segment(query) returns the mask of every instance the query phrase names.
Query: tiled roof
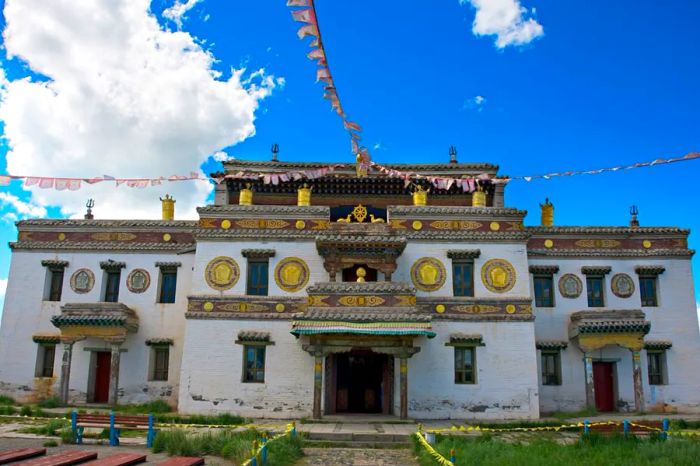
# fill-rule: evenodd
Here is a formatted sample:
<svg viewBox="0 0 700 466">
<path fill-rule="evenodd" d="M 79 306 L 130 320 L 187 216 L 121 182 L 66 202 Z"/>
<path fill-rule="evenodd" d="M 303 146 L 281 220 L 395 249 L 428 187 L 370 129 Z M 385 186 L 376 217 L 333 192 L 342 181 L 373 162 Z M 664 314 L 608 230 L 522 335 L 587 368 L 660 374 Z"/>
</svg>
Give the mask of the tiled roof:
<svg viewBox="0 0 700 466">
<path fill-rule="evenodd" d="M 458 333 L 454 333 L 450 335 L 449 343 L 454 345 L 455 344 L 471 344 L 481 346 L 483 345 L 483 338 L 481 334 L 472 334 Z"/>
<path fill-rule="evenodd" d="M 580 334 L 605 333 L 648 333 L 651 327 L 651 323 L 645 319 L 645 314 L 640 310 L 610 310 L 606 311 L 581 311 L 571 314 L 571 328 Z"/>
<path fill-rule="evenodd" d="M 182 262 L 164 262 L 160 261 L 155 263 L 156 268 L 178 268 L 182 266 Z"/>
<path fill-rule="evenodd" d="M 277 252 L 273 249 L 242 249 L 241 252 L 242 256 L 246 258 L 267 258 L 274 257 Z"/>
<path fill-rule="evenodd" d="M 33 342 L 37 343 L 52 344 L 56 344 L 60 342 L 60 334 L 41 333 L 37 333 L 32 336 Z"/>
<path fill-rule="evenodd" d="M 430 323 L 404 322 L 366 322 L 362 323 L 354 322 L 332 321 L 301 321 L 297 320 L 292 322 L 292 328 L 291 333 L 297 336 L 302 335 L 327 334 L 352 334 L 375 335 L 403 335 L 426 336 L 432 338 L 436 335 L 431 329 Z"/>
<path fill-rule="evenodd" d="M 481 251 L 480 249 L 451 249 L 447 251 L 447 257 L 454 260 L 474 259 L 480 257 Z"/>
<path fill-rule="evenodd" d="M 64 268 L 68 266 L 69 262 L 65 260 L 50 259 L 48 260 L 42 260 L 41 262 L 42 266 L 52 268 Z"/>
<path fill-rule="evenodd" d="M 126 263 L 124 262 L 118 261 L 114 261 L 110 259 L 110 260 L 100 262 L 100 267 L 105 270 L 118 270 L 126 267 Z"/>
<path fill-rule="evenodd" d="M 559 272 L 559 265 L 529 265 L 529 272 L 533 274 L 551 275 L 555 274 Z"/>
<path fill-rule="evenodd" d="M 673 346 L 671 341 L 662 341 L 646 340 L 644 346 L 645 350 L 664 350 L 669 349 Z"/>
<path fill-rule="evenodd" d="M 655 275 L 653 276 L 659 275 L 665 272 L 665 267 L 658 265 L 640 265 L 635 267 L 635 272 L 640 275 Z"/>
<path fill-rule="evenodd" d="M 242 331 L 238 333 L 238 340 L 242 342 L 267 342 L 271 341 L 271 336 L 269 332 L 259 331 Z"/>
<path fill-rule="evenodd" d="M 552 257 L 603 257 L 607 258 L 614 257 L 686 257 L 694 255 L 695 251 L 687 249 L 672 249 L 668 248 L 662 249 L 585 249 L 561 249 L 553 248 L 551 249 L 528 249 L 527 253 L 529 257 L 537 257 L 541 256 Z"/>
<path fill-rule="evenodd" d="M 121 303 L 114 303 L 98 302 L 96 303 L 68 303 L 61 306 L 61 314 L 52 317 L 51 321 L 53 325 L 59 328 L 66 326 L 93 326 L 116 327 L 123 327 L 130 331 L 137 331 L 139 322 L 138 317 L 132 309 Z"/>
<path fill-rule="evenodd" d="M 320 282 L 306 288 L 308 294 L 330 294 L 347 293 L 356 294 L 379 293 L 408 294 L 415 294 L 416 290 L 413 286 L 403 282 L 365 282 L 361 283 L 355 282 Z"/>
<path fill-rule="evenodd" d="M 16 250 L 88 250 L 111 251 L 122 251 L 126 250 L 135 251 L 174 251 L 178 252 L 193 248 L 196 243 L 158 242 L 129 242 L 107 241 L 87 241 L 83 242 L 53 241 L 17 241 L 15 242 L 10 242 L 10 248 Z"/>
<path fill-rule="evenodd" d="M 156 337 L 154 338 L 146 339 L 145 344 L 149 346 L 158 346 L 173 345 L 174 343 L 173 339 L 172 338 L 164 337 Z"/>
<path fill-rule="evenodd" d="M 541 226 L 529 226 L 525 229 L 535 235 L 564 234 L 632 234 L 636 236 L 654 234 L 673 234 L 688 235 L 691 230 L 674 227 L 616 227 L 594 226 L 553 226 L 549 227 Z"/>
<path fill-rule="evenodd" d="M 605 275 L 611 272 L 612 268 L 609 266 L 581 266 L 581 273 L 585 275 Z"/>
<path fill-rule="evenodd" d="M 490 217 L 497 216 L 523 216 L 527 214 L 527 211 L 519 210 L 514 208 L 492 207 L 453 206 L 452 206 L 391 206 L 388 210 L 390 219 L 392 215 L 397 216 L 424 217 L 434 215 L 438 215 L 443 216 L 447 215 L 466 216 L 472 217 L 482 215 Z"/>
<path fill-rule="evenodd" d="M 540 350 L 559 350 L 567 348 L 569 342 L 565 341 L 548 340 L 536 341 L 536 348 Z"/>
<path fill-rule="evenodd" d="M 60 219 L 28 219 L 17 222 L 18 227 L 33 226 L 37 226 L 44 227 L 49 226 L 72 227 L 122 228 L 140 228 L 145 227 L 168 228 L 193 228 L 197 226 L 199 222 L 186 220 L 178 221 L 146 220 L 106 220 Z"/>
<path fill-rule="evenodd" d="M 299 313 L 294 316 L 296 320 L 323 320 L 336 321 L 359 322 L 431 322 L 430 315 L 413 312 L 398 312 L 394 309 L 390 308 L 374 308 L 370 311 L 358 311 L 351 308 L 346 310 L 340 309 L 327 310 L 325 309 L 313 309 L 303 313 Z"/>
</svg>

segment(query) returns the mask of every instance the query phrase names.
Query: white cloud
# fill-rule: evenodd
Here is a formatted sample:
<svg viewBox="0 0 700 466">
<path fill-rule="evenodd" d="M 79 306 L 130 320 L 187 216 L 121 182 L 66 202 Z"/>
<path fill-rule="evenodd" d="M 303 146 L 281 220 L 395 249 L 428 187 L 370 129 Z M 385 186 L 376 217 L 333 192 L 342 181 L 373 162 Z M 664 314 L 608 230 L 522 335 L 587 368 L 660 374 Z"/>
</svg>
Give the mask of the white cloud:
<svg viewBox="0 0 700 466">
<path fill-rule="evenodd" d="M 477 10 L 471 31 L 476 35 L 496 35 L 496 46 L 501 49 L 510 46 L 524 45 L 544 35 L 543 27 L 533 18 L 527 16 L 535 13 L 534 7 L 530 12 L 520 4 L 520 0 L 459 0 L 461 4 L 469 3 Z"/>
<path fill-rule="evenodd" d="M 189 33 L 165 31 L 149 11 L 150 0 L 133 0 L 116 4 L 111 0 L 76 1 L 72 0 L 7 0 L 4 12 L 6 23 L 4 38 L 8 56 L 15 56 L 26 62 L 32 70 L 50 78 L 46 83 L 20 78 L 0 86 L 0 118 L 5 124 L 5 137 L 10 148 L 7 157 L 7 169 L 11 174 L 90 177 L 107 174 L 119 177 L 155 177 L 190 173 L 216 151 L 244 140 L 255 133 L 254 118 L 260 102 L 281 82 L 260 69 L 248 77 L 243 69 L 231 69 L 231 76 L 226 78 L 212 68 L 216 57 L 200 47 Z M 113 182 L 86 185 L 77 192 L 31 189 L 34 205 L 58 205 L 66 215 L 81 216 L 86 198 L 96 198 L 96 218 L 160 218 L 159 200 L 167 191 L 177 199 L 177 217 L 192 217 L 213 188 L 208 182 L 173 182 L 149 189 L 116 188 Z"/>
<path fill-rule="evenodd" d="M 235 157 L 231 156 L 225 152 L 221 151 L 217 151 L 217 152 L 212 155 L 214 156 L 212 156 L 215 161 L 222 162 L 235 159 Z"/>
<path fill-rule="evenodd" d="M 477 112 L 481 112 L 487 100 L 484 96 L 477 95 L 472 98 L 467 99 L 462 106 L 462 110 L 476 110 Z"/>
<path fill-rule="evenodd" d="M 6 192 L 0 192 L 0 206 L 5 208 L 11 210 L 4 215 L 3 219 L 7 221 L 14 221 L 20 218 L 35 217 L 45 217 L 47 213 L 45 208 L 32 202 L 27 202 L 23 201 L 14 195 Z"/>
<path fill-rule="evenodd" d="M 179 0 L 175 0 L 175 3 L 170 7 L 164 10 L 162 14 L 165 18 L 169 19 L 175 23 L 178 27 L 178 29 L 182 27 L 183 19 L 186 19 L 186 13 L 191 10 L 191 9 L 202 0 L 187 0 L 183 1 Z M 206 22 L 209 18 L 208 14 L 204 20 Z"/>
</svg>

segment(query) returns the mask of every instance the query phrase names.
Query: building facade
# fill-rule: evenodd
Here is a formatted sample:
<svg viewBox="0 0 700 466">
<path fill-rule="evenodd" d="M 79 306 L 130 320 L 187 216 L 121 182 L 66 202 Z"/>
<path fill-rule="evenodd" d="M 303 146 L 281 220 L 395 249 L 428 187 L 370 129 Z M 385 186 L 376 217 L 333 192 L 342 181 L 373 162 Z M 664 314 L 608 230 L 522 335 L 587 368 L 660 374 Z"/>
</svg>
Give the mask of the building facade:
<svg viewBox="0 0 700 466">
<path fill-rule="evenodd" d="M 525 211 L 504 207 L 505 184 L 498 182 L 496 165 L 459 163 L 392 166 L 416 174 L 479 180 L 477 192 L 466 194 L 454 186 L 429 192 L 427 182 L 406 186 L 403 180 L 340 163 L 332 173 L 305 180 L 298 174 L 322 168 L 321 164 L 232 161 L 219 175 L 214 204 L 200 208 L 198 221 L 172 220 L 173 200 L 164 199 L 164 220 L 29 220 L 18 222 L 0 334 L 0 391 L 26 401 L 55 396 L 72 403 L 134 403 L 163 398 L 183 413 L 229 412 L 251 417 L 292 418 L 342 413 L 376 413 L 423 419 L 536 419 L 542 412 L 579 410 L 685 412 L 700 411 L 699 335 L 687 237 L 690 231 L 666 227 L 568 227 L 552 226 L 552 204 L 543 204 L 543 226 L 524 227 Z M 265 184 L 270 171 L 282 182 Z"/>
</svg>

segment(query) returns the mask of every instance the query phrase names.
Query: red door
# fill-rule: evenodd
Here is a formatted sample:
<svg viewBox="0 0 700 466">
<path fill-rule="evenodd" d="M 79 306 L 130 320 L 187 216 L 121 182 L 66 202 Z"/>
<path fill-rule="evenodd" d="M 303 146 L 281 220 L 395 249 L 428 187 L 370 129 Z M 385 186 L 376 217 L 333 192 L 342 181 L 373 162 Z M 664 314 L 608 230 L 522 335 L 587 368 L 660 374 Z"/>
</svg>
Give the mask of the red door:
<svg viewBox="0 0 700 466">
<path fill-rule="evenodd" d="M 96 352 L 95 381 L 94 402 L 99 403 L 104 403 L 108 402 L 109 394 L 110 370 L 111 366 L 111 352 Z"/>
<path fill-rule="evenodd" d="M 615 410 L 614 390 L 614 379 L 613 377 L 614 363 L 608 362 L 593 362 L 593 368 L 594 390 L 595 395 L 596 409 L 601 412 L 609 412 Z"/>
</svg>

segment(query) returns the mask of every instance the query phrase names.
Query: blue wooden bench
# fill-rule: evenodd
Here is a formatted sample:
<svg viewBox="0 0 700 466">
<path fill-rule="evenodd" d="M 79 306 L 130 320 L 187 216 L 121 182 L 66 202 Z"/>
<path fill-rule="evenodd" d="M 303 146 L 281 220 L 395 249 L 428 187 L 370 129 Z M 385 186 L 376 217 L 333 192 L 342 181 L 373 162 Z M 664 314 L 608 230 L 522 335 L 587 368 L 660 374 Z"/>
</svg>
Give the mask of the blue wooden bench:
<svg viewBox="0 0 700 466">
<path fill-rule="evenodd" d="M 73 411 L 71 415 L 72 429 L 76 443 L 81 444 L 83 437 L 84 428 L 109 428 L 110 436 L 109 434 L 110 446 L 118 446 L 121 430 L 147 430 L 147 447 L 151 448 L 157 431 L 155 429 L 153 415 L 125 415 L 112 413 L 106 414 L 84 414 Z"/>
</svg>

